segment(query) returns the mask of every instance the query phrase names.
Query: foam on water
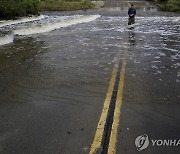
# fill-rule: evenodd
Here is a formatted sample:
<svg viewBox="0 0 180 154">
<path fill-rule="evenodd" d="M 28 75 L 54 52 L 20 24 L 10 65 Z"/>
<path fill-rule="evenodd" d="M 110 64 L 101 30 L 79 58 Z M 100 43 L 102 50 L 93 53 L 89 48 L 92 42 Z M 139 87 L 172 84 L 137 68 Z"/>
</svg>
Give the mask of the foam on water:
<svg viewBox="0 0 180 154">
<path fill-rule="evenodd" d="M 14 38 L 13 34 L 9 35 L 7 35 L 0 37 L 0 46 L 3 45 L 7 44 L 12 43 Z"/>
<path fill-rule="evenodd" d="M 175 52 L 178 52 L 178 50 L 170 48 L 165 48 L 167 47 L 163 48 L 164 49 Z"/>
<path fill-rule="evenodd" d="M 48 25 L 44 25 L 29 27 L 23 28 L 15 30 L 14 29 L 14 34 L 19 35 L 29 35 L 43 33 L 52 31 L 56 29 L 69 26 L 82 23 L 86 23 L 94 20 L 100 17 L 100 15 L 90 15 L 86 16 L 78 16 L 74 18 L 61 21 L 57 22 L 52 24 L 53 23 L 46 24 Z"/>
<path fill-rule="evenodd" d="M 170 17 L 160 16 L 158 17 L 136 17 L 136 25 L 134 30 L 133 31 L 133 32 L 145 34 L 159 34 L 163 36 L 172 35 L 178 35 L 180 34 L 176 31 L 179 30 L 180 30 L 179 26 L 180 22 L 180 17 Z M 122 32 L 131 31 L 126 24 L 128 22 L 128 18 L 126 17 L 109 17 L 107 21 L 109 20 L 109 22 L 113 22 L 117 23 L 118 21 L 118 27 L 113 29 L 111 29 L 118 32 Z M 170 26 L 169 23 L 173 23 L 174 24 Z M 161 26 L 158 25 L 163 25 L 163 27 Z"/>
<path fill-rule="evenodd" d="M 0 46 L 3 45 L 13 42 L 14 36 L 15 35 L 25 35 L 23 36 L 29 35 L 41 33 L 49 32 L 56 29 L 73 25 L 82 23 L 86 23 L 94 20 L 100 17 L 100 15 L 91 15 L 85 16 L 81 15 L 71 16 L 65 16 L 67 17 L 62 16 L 54 17 L 55 16 L 49 17 L 51 16 L 46 16 L 40 15 L 42 16 L 37 17 L 21 18 L 23 19 L 8 21 L 1 21 L 0 24 L 0 28 L 3 27 L 1 28 L 5 27 L 5 29 L 7 29 L 5 26 L 13 25 L 13 29 L 8 30 L 8 31 L 12 31 L 12 34 L 8 35 L 9 34 L 1 36 L 0 37 Z M 19 25 L 17 24 L 23 23 L 27 24 L 25 23 L 27 22 L 31 22 L 25 28 L 25 25 Z M 44 24 L 45 21 L 42 20 L 45 18 L 48 18 L 44 20 L 48 23 Z M 56 20 L 52 20 L 52 19 L 56 18 Z M 53 21 L 52 23 L 51 20 Z M 39 21 L 37 22 L 34 21 Z M 16 30 L 13 30 L 14 29 Z"/>
<path fill-rule="evenodd" d="M 35 17 L 37 16 L 23 18 L 16 20 L 2 21 L 0 24 L 0 28 L 6 26 L 13 25 L 17 24 L 22 23 L 33 21 L 40 20 L 46 17 L 47 16 L 41 15 L 39 16 Z"/>
</svg>

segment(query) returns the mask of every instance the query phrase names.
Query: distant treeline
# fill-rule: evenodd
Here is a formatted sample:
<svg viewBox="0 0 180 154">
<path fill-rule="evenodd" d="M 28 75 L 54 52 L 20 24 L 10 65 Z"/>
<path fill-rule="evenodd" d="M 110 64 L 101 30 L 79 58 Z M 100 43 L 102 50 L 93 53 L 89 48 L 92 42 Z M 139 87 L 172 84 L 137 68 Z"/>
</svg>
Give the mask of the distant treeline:
<svg viewBox="0 0 180 154">
<path fill-rule="evenodd" d="M 91 0 L 0 0 L 0 20 L 3 19 L 14 19 L 17 17 L 27 16 L 27 15 L 31 14 L 33 15 L 38 14 L 38 11 L 60 11 L 75 10 L 79 10 L 90 9 L 94 8 L 94 6 L 92 2 L 91 4 Z M 152 0 L 150 1 L 154 1 L 159 4 L 160 8 L 167 11 L 173 11 L 180 12 L 180 0 Z"/>
<path fill-rule="evenodd" d="M 180 12 L 180 0 L 152 0 L 158 3 L 161 9 L 167 11 Z"/>
<path fill-rule="evenodd" d="M 41 0 L 40 3 L 39 7 L 40 11 L 68 11 L 81 10 L 92 9 L 94 8 L 94 4 L 89 0 Z"/>
<path fill-rule="evenodd" d="M 0 19 L 13 19 L 17 17 L 20 17 L 30 15 L 28 14 L 33 14 L 33 15 L 38 13 L 39 0 L 0 0 Z"/>
<path fill-rule="evenodd" d="M 39 11 L 64 11 L 79 10 L 83 10 L 90 9 L 94 8 L 94 4 L 90 2 L 92 1 L 90 0 L 0 0 L 0 20 L 5 19 L 15 19 L 15 18 L 29 15 L 33 15 L 38 14 Z"/>
</svg>

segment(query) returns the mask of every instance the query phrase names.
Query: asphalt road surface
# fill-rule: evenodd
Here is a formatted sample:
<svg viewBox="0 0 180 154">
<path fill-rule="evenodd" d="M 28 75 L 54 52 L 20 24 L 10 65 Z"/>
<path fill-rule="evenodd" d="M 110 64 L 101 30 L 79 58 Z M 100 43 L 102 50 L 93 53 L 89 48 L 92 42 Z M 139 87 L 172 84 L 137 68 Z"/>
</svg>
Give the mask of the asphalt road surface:
<svg viewBox="0 0 180 154">
<path fill-rule="evenodd" d="M 20 20 L 19 22 L 9 21 L 0 23 L 1 34 L 0 41 L 0 154 L 73 154 L 98 153 L 136 154 L 140 153 L 147 154 L 156 154 L 163 153 L 180 154 L 180 141 L 178 145 L 180 137 L 180 60 L 180 19 L 179 14 L 158 11 L 157 7 L 150 3 L 145 1 L 133 1 L 137 9 L 136 24 L 135 28 L 129 30 L 127 24 L 128 19 L 127 14 L 127 3 L 123 1 L 106 1 L 104 8 L 97 10 L 93 10 L 69 12 L 43 12 L 42 18 L 36 19 Z M 134 140 L 141 135 L 145 135 L 136 140 L 136 145 Z M 168 144 L 163 145 L 166 139 Z M 157 142 L 153 145 L 152 140 Z"/>
</svg>

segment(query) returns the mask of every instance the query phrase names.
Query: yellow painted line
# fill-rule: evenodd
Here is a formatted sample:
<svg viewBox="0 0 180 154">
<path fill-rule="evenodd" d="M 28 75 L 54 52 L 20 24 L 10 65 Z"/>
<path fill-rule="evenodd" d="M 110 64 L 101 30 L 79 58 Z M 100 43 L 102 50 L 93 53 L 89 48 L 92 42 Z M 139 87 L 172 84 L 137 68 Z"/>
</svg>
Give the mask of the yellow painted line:
<svg viewBox="0 0 180 154">
<path fill-rule="evenodd" d="M 126 60 L 127 54 L 127 50 L 126 48 L 124 55 L 123 62 L 121 70 L 120 81 L 118 86 L 118 90 L 117 95 L 116 104 L 114 113 L 113 122 L 112 126 L 111 131 L 110 139 L 108 147 L 108 154 L 114 154 L 116 153 L 116 149 L 117 137 L 118 133 L 117 133 L 120 120 L 121 106 L 122 105 L 123 91 L 124 84 L 125 72 Z"/>
<path fill-rule="evenodd" d="M 97 153 L 97 152 L 102 150 L 101 144 L 103 139 L 103 135 L 104 133 L 106 120 L 108 112 L 111 99 L 114 87 L 114 85 L 115 83 L 118 70 L 118 67 L 120 59 L 120 51 L 119 49 L 116 57 L 116 59 L 112 73 L 112 74 L 109 84 L 108 90 L 106 96 L 106 100 L 105 98 L 104 104 L 100 118 L 100 120 L 99 120 L 95 135 L 89 154 L 93 154 Z"/>
</svg>

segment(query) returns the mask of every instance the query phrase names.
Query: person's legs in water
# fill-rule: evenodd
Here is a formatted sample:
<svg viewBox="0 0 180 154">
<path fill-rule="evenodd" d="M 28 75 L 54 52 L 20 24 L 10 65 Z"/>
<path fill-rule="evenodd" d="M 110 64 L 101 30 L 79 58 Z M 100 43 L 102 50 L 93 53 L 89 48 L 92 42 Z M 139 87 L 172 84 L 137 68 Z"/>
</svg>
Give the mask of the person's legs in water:
<svg viewBox="0 0 180 154">
<path fill-rule="evenodd" d="M 135 18 L 134 16 L 131 20 L 133 21 L 130 23 L 135 24 Z"/>
<path fill-rule="evenodd" d="M 129 17 L 128 25 L 134 24 L 135 22 L 135 18 L 133 17 Z"/>
<path fill-rule="evenodd" d="M 130 16 L 128 20 L 128 25 L 131 25 L 131 21 Z"/>
</svg>

